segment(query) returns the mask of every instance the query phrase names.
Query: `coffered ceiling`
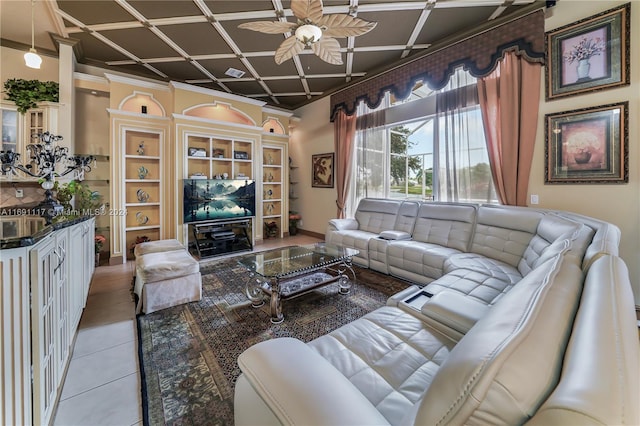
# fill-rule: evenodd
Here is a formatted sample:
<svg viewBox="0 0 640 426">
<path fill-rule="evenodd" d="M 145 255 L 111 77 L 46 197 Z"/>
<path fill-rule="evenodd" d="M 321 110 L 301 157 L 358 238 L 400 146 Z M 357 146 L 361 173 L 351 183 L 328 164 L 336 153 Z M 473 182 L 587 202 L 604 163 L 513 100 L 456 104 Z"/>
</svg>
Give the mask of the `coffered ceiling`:
<svg viewBox="0 0 640 426">
<path fill-rule="evenodd" d="M 279 65 L 275 65 L 274 54 L 285 36 L 258 33 L 238 28 L 241 23 L 255 21 L 295 20 L 290 8 L 290 1 L 282 0 L 247 1 L 243 0 L 108 0 L 35 1 L 37 9 L 47 8 L 49 14 L 39 11 L 40 16 L 48 16 L 51 22 L 46 25 L 39 19 L 37 25 L 39 33 L 44 28 L 63 37 L 78 40 L 77 61 L 112 70 L 164 80 L 174 80 L 263 100 L 270 104 L 290 109 L 304 104 L 339 87 L 425 51 L 443 40 L 498 19 L 518 14 L 535 0 L 432 0 L 426 1 L 324 0 L 324 14 L 347 13 L 365 20 L 377 22 L 377 26 L 366 35 L 339 39 L 344 65 L 332 65 L 322 61 L 309 50 Z M 30 27 L 30 1 L 2 0 L 2 39 L 30 45 L 30 32 L 25 41 L 24 26 Z M 229 68 L 243 73 L 240 77 L 226 75 Z M 39 34 L 36 45 L 48 42 Z M 13 19 L 22 19 L 23 25 L 19 27 Z"/>
</svg>

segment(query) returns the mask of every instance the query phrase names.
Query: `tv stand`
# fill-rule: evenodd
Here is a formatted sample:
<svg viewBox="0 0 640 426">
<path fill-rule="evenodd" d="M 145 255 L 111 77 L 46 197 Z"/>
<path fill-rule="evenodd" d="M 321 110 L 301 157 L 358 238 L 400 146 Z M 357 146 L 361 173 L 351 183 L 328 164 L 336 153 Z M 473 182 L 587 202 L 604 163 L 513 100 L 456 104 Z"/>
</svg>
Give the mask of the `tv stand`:
<svg viewBox="0 0 640 426">
<path fill-rule="evenodd" d="M 251 218 L 237 218 L 239 219 L 217 220 L 191 224 L 198 257 L 203 258 L 221 255 L 239 251 L 251 251 L 253 248 L 251 238 Z"/>
</svg>

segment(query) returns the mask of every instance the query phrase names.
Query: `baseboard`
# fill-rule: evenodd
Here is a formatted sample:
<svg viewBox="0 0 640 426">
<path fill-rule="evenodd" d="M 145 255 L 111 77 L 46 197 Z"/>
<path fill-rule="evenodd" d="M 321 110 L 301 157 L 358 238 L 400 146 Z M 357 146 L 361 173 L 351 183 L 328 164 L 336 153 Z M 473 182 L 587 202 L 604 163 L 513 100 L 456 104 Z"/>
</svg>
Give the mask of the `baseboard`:
<svg viewBox="0 0 640 426">
<path fill-rule="evenodd" d="M 321 233 L 317 233 L 315 232 L 302 229 L 298 228 L 298 233 L 316 238 L 323 240 L 325 239 L 325 235 Z"/>
</svg>

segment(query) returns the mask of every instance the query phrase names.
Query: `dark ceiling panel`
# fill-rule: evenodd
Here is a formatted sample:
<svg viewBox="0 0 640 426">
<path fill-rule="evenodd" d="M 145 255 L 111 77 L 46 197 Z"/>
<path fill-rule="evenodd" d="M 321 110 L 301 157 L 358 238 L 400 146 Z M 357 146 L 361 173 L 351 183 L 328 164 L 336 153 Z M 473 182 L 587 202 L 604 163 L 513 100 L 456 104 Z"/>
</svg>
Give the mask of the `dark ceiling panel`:
<svg viewBox="0 0 640 426">
<path fill-rule="evenodd" d="M 384 13 L 385 19 L 383 20 L 379 19 L 380 15 L 376 13 L 359 13 L 358 17 L 367 21 L 377 22 L 376 28 L 367 33 L 355 38 L 355 47 L 370 46 L 397 45 L 406 45 L 411 35 L 421 13 L 413 10 L 409 11 L 404 11 L 389 11 Z"/>
<path fill-rule="evenodd" d="M 245 72 L 244 77 L 252 77 L 252 76 L 240 60 L 236 58 L 230 58 L 228 59 L 223 59 L 205 60 L 197 61 L 202 65 L 209 71 L 214 74 L 218 78 L 228 78 L 230 77 L 224 74 L 227 69 L 231 67 Z"/>
<path fill-rule="evenodd" d="M 346 53 L 342 53 L 343 65 L 334 65 L 323 61 L 311 52 L 310 54 L 304 54 L 300 55 L 300 61 L 305 75 L 310 74 L 325 74 L 346 73 Z"/>
<path fill-rule="evenodd" d="M 154 1 L 136 0 L 131 0 L 127 2 L 148 19 L 152 19 L 176 17 L 201 15 L 202 13 L 198 7 L 192 1 L 176 0 L 162 0 L 162 7 L 158 7 L 158 2 Z"/>
<path fill-rule="evenodd" d="M 72 38 L 79 40 L 82 52 L 84 58 L 107 62 L 112 61 L 128 60 L 129 58 L 118 51 L 112 48 L 88 33 L 84 32 L 80 33 L 76 33 L 72 34 Z"/>
<path fill-rule="evenodd" d="M 281 96 L 277 98 L 280 103 L 279 106 L 293 109 L 309 101 L 306 96 Z M 268 102 L 272 104 L 274 102 Z"/>
<path fill-rule="evenodd" d="M 210 23 L 195 23 L 193 24 L 186 24 L 159 26 L 158 28 L 190 55 L 221 54 L 225 54 L 234 53 Z"/>
<path fill-rule="evenodd" d="M 246 94 L 255 94 L 264 93 L 264 89 L 258 82 L 254 81 L 238 81 L 236 82 L 226 82 L 224 83 L 228 88 L 236 93 Z"/>
<path fill-rule="evenodd" d="M 496 7 L 477 7 L 475 8 L 437 8 L 432 11 L 425 25 L 416 40 L 416 44 L 433 44 L 444 38 L 461 32 L 485 22 L 491 14 L 495 11 Z"/>
<path fill-rule="evenodd" d="M 127 22 L 136 20 L 125 10 L 113 1 L 95 0 L 97 1 L 76 0 L 72 1 L 68 0 L 58 0 L 57 4 L 60 9 L 80 21 L 85 25 L 89 25 L 112 22 Z"/>
<path fill-rule="evenodd" d="M 277 95 L 279 93 L 295 93 L 297 92 L 304 93 L 304 89 L 301 82 L 299 78 L 298 79 L 278 80 L 270 80 L 265 82 L 272 92 Z"/>
<path fill-rule="evenodd" d="M 226 90 L 225 90 L 216 83 L 212 82 L 208 83 L 198 84 L 195 86 L 206 88 L 223 92 L 226 92 Z"/>
<path fill-rule="evenodd" d="M 265 76 L 282 76 L 297 75 L 297 71 L 293 62 L 294 61 L 286 61 L 280 64 L 276 64 L 273 56 L 263 56 L 261 57 L 251 57 L 247 58 L 250 63 L 259 74 Z"/>
<path fill-rule="evenodd" d="M 130 73 L 136 75 L 147 77 L 155 79 L 164 80 L 161 76 L 141 65 L 135 64 L 129 65 L 120 65 L 112 67 L 110 69 L 125 73 Z"/>
<path fill-rule="evenodd" d="M 354 53 L 353 73 L 369 72 L 383 68 L 399 60 L 401 55 L 401 51 L 380 51 L 376 52 L 358 52 Z"/>
<path fill-rule="evenodd" d="M 249 10 L 257 10 L 261 11 L 266 10 L 270 10 L 274 11 L 274 20 L 276 17 L 275 10 L 271 1 L 265 0 L 260 1 L 236 0 L 210 0 L 204 2 L 214 14 L 218 14 L 238 12 L 243 12 Z"/>
<path fill-rule="evenodd" d="M 324 92 L 339 86 L 346 83 L 345 77 L 335 78 L 310 78 L 306 79 L 311 92 Z"/>
<path fill-rule="evenodd" d="M 204 79 L 208 77 L 190 63 L 186 61 L 162 63 L 155 63 L 150 65 L 171 77 L 171 79 L 180 81 L 189 80 Z M 179 79 L 172 76 L 180 76 Z"/>
<path fill-rule="evenodd" d="M 99 32 L 104 36 L 119 45 L 124 46 L 126 50 L 140 58 L 180 57 L 176 51 L 171 48 L 147 28 L 136 28 L 134 29 L 126 29 L 103 31 Z"/>
</svg>

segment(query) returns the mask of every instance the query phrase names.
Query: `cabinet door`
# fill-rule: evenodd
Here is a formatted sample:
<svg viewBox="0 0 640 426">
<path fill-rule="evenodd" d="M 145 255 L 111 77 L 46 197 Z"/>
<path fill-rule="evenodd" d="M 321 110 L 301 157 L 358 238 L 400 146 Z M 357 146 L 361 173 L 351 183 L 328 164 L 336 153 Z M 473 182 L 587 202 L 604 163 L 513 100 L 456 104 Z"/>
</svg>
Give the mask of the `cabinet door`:
<svg viewBox="0 0 640 426">
<path fill-rule="evenodd" d="M 30 252 L 31 288 L 32 302 L 31 307 L 33 383 L 33 425 L 48 424 L 56 397 L 58 377 L 56 366 L 57 356 L 55 343 L 57 330 L 56 323 L 57 314 L 56 309 L 56 274 L 55 269 L 58 264 L 59 255 L 56 254 L 56 241 L 55 234 L 43 238 Z"/>
<path fill-rule="evenodd" d="M 17 110 L 5 108 L 0 108 L 0 114 L 2 122 L 2 150 L 7 151 L 19 152 L 19 140 L 20 136 L 19 129 L 19 118 Z"/>
<path fill-rule="evenodd" d="M 0 311 L 2 315 L 3 328 L 0 337 L 0 351 L 3 355 L 0 362 L 1 369 L 0 384 L 0 402 L 3 411 L 0 417 L 5 425 L 32 425 L 31 416 L 31 325 L 29 292 L 30 294 L 28 267 L 29 263 L 27 248 L 19 248 L 2 250 L 0 257 L 0 279 L 2 283 L 0 291 Z"/>
<path fill-rule="evenodd" d="M 86 246 L 84 242 L 84 238 L 86 231 L 86 226 L 84 222 L 70 227 L 69 234 L 70 240 L 69 255 L 69 259 L 73 259 L 73 265 L 69 269 L 69 281 L 70 305 L 69 303 L 70 315 L 69 330 L 71 337 L 75 333 L 84 307 L 84 286 L 85 265 L 88 260 L 87 257 L 90 253 L 86 253 Z"/>
</svg>

